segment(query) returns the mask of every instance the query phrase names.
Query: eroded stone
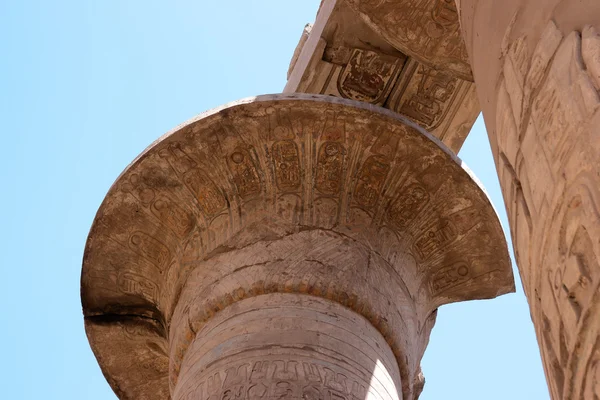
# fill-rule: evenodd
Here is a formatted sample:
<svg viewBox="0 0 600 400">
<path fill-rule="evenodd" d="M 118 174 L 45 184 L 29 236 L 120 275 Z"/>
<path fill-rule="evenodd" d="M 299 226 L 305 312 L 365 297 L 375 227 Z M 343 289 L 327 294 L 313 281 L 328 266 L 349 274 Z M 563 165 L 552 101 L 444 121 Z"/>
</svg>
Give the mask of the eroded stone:
<svg viewBox="0 0 600 400">
<path fill-rule="evenodd" d="M 474 86 L 470 79 L 458 74 L 441 59 L 435 58 L 435 63 L 425 62 L 416 54 L 386 41 L 387 37 L 364 21 L 352 7 L 357 6 L 352 1 L 340 0 L 324 0 L 310 32 L 304 31 L 292 58 L 288 79 L 284 92 L 295 92 L 325 94 L 379 105 L 404 115 L 434 135 L 455 152 L 459 150 L 480 111 Z M 406 10 L 420 13 L 417 8 L 426 5 L 406 4 L 402 12 L 407 19 L 412 18 Z M 395 8 L 400 11 L 401 3 L 395 2 Z"/>
<path fill-rule="evenodd" d="M 204 114 L 169 133 L 139 156 L 115 182 L 98 212 L 86 245 L 82 277 L 82 298 L 88 336 L 104 372 L 116 393 L 123 399 L 153 398 L 196 399 L 205 394 L 245 399 L 288 394 L 291 398 L 327 396 L 363 400 L 366 393 L 380 393 L 382 399 L 414 399 L 423 387 L 420 363 L 439 305 L 457 301 L 495 297 L 514 289 L 508 253 L 499 221 L 484 192 L 456 157 L 433 137 L 402 116 L 372 105 L 325 96 L 275 95 L 249 99 Z M 303 364 L 323 381 L 310 387 L 308 375 L 299 376 Z M 341 334 L 350 323 L 365 332 L 357 337 Z M 263 369 L 270 372 L 254 382 L 251 377 L 255 365 Z M 368 387 L 368 370 L 385 381 Z M 371 365 L 377 353 L 384 366 Z M 364 353 L 354 353 L 351 348 L 364 346 Z M 288 378 L 275 378 L 276 369 Z M 328 339 L 316 339 L 329 331 Z M 325 321 L 334 315 L 330 328 Z"/>
</svg>

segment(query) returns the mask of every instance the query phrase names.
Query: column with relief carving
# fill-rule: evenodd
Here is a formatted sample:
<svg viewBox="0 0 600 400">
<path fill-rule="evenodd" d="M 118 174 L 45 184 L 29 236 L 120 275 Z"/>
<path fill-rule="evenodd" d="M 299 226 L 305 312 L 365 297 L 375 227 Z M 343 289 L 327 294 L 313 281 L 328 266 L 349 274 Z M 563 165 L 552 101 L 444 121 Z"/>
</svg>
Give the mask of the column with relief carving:
<svg viewBox="0 0 600 400">
<path fill-rule="evenodd" d="M 551 393 L 554 399 L 595 399 L 600 397 L 600 212 L 600 31 L 600 2 L 595 0 L 573 1 L 530 1 L 520 0 L 492 1 L 462 0 L 457 2 L 461 17 L 461 24 L 506 204 L 517 261 L 534 322 Z"/>
<path fill-rule="evenodd" d="M 499 221 L 486 195 L 459 160 L 440 141 L 409 120 L 383 108 L 355 101 L 315 95 L 273 95 L 250 99 L 200 115 L 155 142 L 122 173 L 108 193 L 96 217 L 86 245 L 82 276 L 82 298 L 86 330 L 93 350 L 108 381 L 120 399 L 228 400 L 283 399 L 332 400 L 415 400 L 425 384 L 420 365 L 439 306 L 452 302 L 497 297 L 514 289 L 508 253 Z"/>
</svg>

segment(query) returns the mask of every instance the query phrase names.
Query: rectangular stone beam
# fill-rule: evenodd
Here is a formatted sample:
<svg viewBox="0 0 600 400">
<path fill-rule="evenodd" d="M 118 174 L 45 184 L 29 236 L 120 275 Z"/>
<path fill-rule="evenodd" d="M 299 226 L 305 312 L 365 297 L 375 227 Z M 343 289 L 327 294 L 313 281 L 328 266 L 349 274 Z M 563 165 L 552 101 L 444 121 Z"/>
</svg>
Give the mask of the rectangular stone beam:
<svg viewBox="0 0 600 400">
<path fill-rule="evenodd" d="M 474 84 L 457 77 L 451 72 L 428 66 L 403 53 L 389 44 L 369 27 L 348 5 L 345 0 L 323 0 L 314 24 L 306 26 L 291 61 L 284 93 L 300 92 L 329 95 L 361 101 L 381 106 L 406 116 L 440 139 L 444 144 L 457 153 L 460 149 L 480 111 Z"/>
</svg>

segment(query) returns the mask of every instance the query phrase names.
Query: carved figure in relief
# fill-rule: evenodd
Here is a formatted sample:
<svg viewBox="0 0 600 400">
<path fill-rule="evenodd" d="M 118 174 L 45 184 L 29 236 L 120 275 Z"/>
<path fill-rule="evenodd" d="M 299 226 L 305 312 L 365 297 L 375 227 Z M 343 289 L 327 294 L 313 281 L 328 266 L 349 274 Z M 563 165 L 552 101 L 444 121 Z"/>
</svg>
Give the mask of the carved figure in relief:
<svg viewBox="0 0 600 400">
<path fill-rule="evenodd" d="M 459 84 L 459 80 L 447 72 L 430 68 L 420 64 L 415 73 L 419 80 L 419 82 L 416 92 L 405 102 L 401 106 L 399 112 L 419 122 L 427 129 L 435 129 L 444 118 L 445 113 L 450 105 L 453 97 Z"/>
<path fill-rule="evenodd" d="M 248 150 L 238 147 L 232 152 L 228 158 L 228 165 L 230 170 L 233 175 L 233 180 L 238 190 L 238 193 L 242 199 L 244 199 L 252 195 L 259 193 L 261 188 L 260 180 L 255 166 Z"/>
<path fill-rule="evenodd" d="M 372 51 L 358 49 L 354 49 L 349 61 L 340 74 L 338 80 L 338 90 L 343 97 L 371 103 L 377 103 L 383 101 L 383 96 L 398 73 L 400 68 L 400 60 L 393 57 L 385 56 Z"/>
<path fill-rule="evenodd" d="M 429 203 L 429 192 L 419 184 L 415 183 L 406 187 L 394 202 L 393 202 L 388 211 L 388 215 L 393 224 L 399 227 L 404 227 L 412 220 L 416 217 L 420 210 L 421 210 Z"/>
<path fill-rule="evenodd" d="M 326 142 L 321 145 L 318 156 L 316 178 L 316 183 L 315 185 L 318 191 L 326 195 L 334 195 L 339 193 L 342 180 L 342 174 L 345 149 L 340 143 L 334 142 Z"/>
<path fill-rule="evenodd" d="M 298 151 L 296 144 L 290 140 L 286 140 L 284 141 L 279 141 L 273 144 L 272 149 L 277 185 L 280 190 L 285 191 L 297 190 L 300 185 L 300 163 Z"/>
<path fill-rule="evenodd" d="M 366 208 L 372 208 L 376 203 L 386 178 L 390 169 L 390 165 L 386 158 L 382 156 L 370 156 L 365 162 L 360 172 L 355 191 L 355 198 L 357 203 Z"/>
</svg>

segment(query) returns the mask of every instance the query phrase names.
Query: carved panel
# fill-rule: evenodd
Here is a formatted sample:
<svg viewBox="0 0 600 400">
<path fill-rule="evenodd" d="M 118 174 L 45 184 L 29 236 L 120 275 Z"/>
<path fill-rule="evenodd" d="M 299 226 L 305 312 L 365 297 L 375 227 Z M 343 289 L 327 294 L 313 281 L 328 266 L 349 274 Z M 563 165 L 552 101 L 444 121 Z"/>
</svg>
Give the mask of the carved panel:
<svg viewBox="0 0 600 400">
<path fill-rule="evenodd" d="M 293 191 L 299 188 L 301 179 L 300 162 L 298 149 L 295 142 L 289 140 L 285 141 L 279 141 L 273 144 L 272 149 L 277 186 L 282 191 Z"/>
<path fill-rule="evenodd" d="M 449 70 L 465 79 L 471 79 L 471 70 L 465 46 L 461 35 L 457 11 L 454 0 L 406 0 L 400 3 L 393 0 L 349 0 L 349 4 L 358 12 L 366 23 L 396 48 L 417 59 L 429 65 L 435 65 L 440 69 L 445 69 Z"/>
<path fill-rule="evenodd" d="M 447 54 L 429 62 L 404 47 L 390 46 L 389 39 L 373 26 L 378 22 L 363 18 L 354 10 L 361 7 L 376 10 L 376 19 L 385 15 L 394 21 L 394 28 L 404 32 L 406 42 L 411 45 L 429 47 L 435 54 L 439 50 L 443 53 L 451 47 L 448 43 L 458 40 L 460 52 L 464 51 L 458 28 L 458 23 L 454 1 L 434 0 L 421 0 L 405 1 L 401 4 L 387 0 L 373 3 L 361 1 L 328 1 L 320 12 L 307 40 L 302 43 L 302 53 L 294 62 L 285 91 L 322 94 L 362 101 L 382 106 L 407 116 L 440 139 L 456 153 L 461 147 L 480 110 L 475 89 L 470 78 L 456 72 Z M 421 36 L 419 29 L 422 25 L 429 26 Z M 436 36 L 427 38 L 428 32 Z"/>
<path fill-rule="evenodd" d="M 344 66 L 339 74 L 337 85 L 338 90 L 342 97 L 377 104 L 382 104 L 385 100 L 385 95 L 392 83 L 393 84 L 402 64 L 400 59 L 380 54 L 373 51 L 367 51 L 359 49 L 354 49 L 347 64 Z"/>
<path fill-rule="evenodd" d="M 415 62 L 410 62 L 407 66 L 406 72 L 399 84 L 390 102 L 390 108 L 409 117 L 429 131 L 436 130 L 442 122 L 448 122 L 448 113 L 453 112 L 455 107 L 461 103 L 466 93 L 465 88 L 471 84 L 457 78 L 451 74 L 442 70 L 437 70 Z"/>
<path fill-rule="evenodd" d="M 250 153 L 247 149 L 240 147 L 236 147 L 229 155 L 227 162 L 230 170 L 233 176 L 233 181 L 237 189 L 239 195 L 242 199 L 246 199 L 251 196 L 259 193 L 261 189 L 260 179 Z"/>
<path fill-rule="evenodd" d="M 355 200 L 359 205 L 368 209 L 374 206 L 377 202 L 382 188 L 390 168 L 388 160 L 382 156 L 370 156 L 365 162 L 359 174 L 358 181 L 355 191 Z"/>
<path fill-rule="evenodd" d="M 388 211 L 389 217 L 393 224 L 400 228 L 404 227 L 412 220 L 418 216 L 419 211 L 425 207 L 429 200 L 429 194 L 425 188 L 419 184 L 415 183 L 404 189 L 398 197 L 392 204 Z"/>
</svg>

